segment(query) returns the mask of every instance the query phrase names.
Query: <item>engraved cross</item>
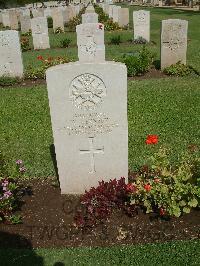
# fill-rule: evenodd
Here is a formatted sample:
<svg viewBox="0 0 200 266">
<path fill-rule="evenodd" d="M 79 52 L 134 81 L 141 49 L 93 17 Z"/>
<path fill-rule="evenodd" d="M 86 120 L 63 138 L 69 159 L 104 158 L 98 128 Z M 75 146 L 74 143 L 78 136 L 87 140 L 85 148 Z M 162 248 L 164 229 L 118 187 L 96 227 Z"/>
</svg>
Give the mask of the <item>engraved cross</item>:
<svg viewBox="0 0 200 266">
<path fill-rule="evenodd" d="M 95 165 L 95 160 L 94 155 L 97 154 L 104 154 L 104 147 L 100 148 L 94 148 L 94 138 L 92 137 L 90 137 L 88 138 L 89 142 L 89 149 L 86 150 L 80 149 L 80 154 L 89 154 L 90 156 L 90 161 L 91 169 L 89 173 L 94 173 L 96 172 Z"/>
</svg>

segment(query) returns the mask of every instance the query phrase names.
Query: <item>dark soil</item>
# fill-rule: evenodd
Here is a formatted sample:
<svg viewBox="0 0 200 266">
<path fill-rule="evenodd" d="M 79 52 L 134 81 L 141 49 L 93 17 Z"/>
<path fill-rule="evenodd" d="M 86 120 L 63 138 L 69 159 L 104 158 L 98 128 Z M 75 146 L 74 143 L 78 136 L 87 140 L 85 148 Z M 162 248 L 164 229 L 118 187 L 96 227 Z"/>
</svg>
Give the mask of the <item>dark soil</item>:
<svg viewBox="0 0 200 266">
<path fill-rule="evenodd" d="M 181 216 L 180 218 L 162 219 L 153 214 L 145 214 L 141 211 L 133 217 L 129 217 L 120 211 L 115 211 L 109 220 L 93 228 L 89 228 L 84 230 L 76 229 L 73 225 L 73 217 L 79 204 L 79 197 L 75 196 L 61 196 L 59 187 L 54 185 L 52 180 L 33 180 L 25 183 L 26 187 L 25 194 L 23 198 L 23 203 L 19 212 L 22 217 L 23 223 L 16 225 L 0 224 L 0 248 L 11 248 L 64 247 L 91 246 L 106 246 L 122 244 L 136 244 L 156 242 L 162 242 L 174 240 L 183 240 L 196 239 L 200 238 L 200 210 L 194 210 L 189 214 Z"/>
<path fill-rule="evenodd" d="M 170 77 L 159 70 L 152 68 L 149 72 L 145 73 L 145 74 L 140 76 L 128 77 L 128 80 L 136 80 L 151 79 L 158 78 L 156 79 Z M 19 83 L 15 84 L 11 86 L 0 86 L 1 87 L 7 88 L 18 87 L 27 88 L 36 86 L 41 85 L 46 85 L 46 80 L 42 79 L 33 80 L 27 79 Z"/>
</svg>

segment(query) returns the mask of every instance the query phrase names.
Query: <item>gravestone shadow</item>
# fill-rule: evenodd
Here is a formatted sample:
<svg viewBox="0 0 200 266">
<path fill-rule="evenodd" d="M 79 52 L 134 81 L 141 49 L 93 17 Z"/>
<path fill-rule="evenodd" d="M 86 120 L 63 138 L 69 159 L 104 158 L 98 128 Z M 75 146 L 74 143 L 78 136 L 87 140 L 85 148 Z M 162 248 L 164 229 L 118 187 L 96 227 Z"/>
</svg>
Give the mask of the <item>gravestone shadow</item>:
<svg viewBox="0 0 200 266">
<path fill-rule="evenodd" d="M 26 265 L 33 266 L 43 266 L 44 264 L 43 258 L 37 255 L 33 249 L 32 244 L 29 240 L 24 237 L 17 234 L 13 234 L 6 232 L 4 232 L 0 231 L 0 265 L 3 266 L 28 266 Z"/>
<path fill-rule="evenodd" d="M 58 170 L 56 157 L 55 148 L 54 144 L 51 144 L 50 147 L 49 147 L 52 160 L 54 168 L 55 173 L 57 178 L 58 183 L 59 183 L 59 179 Z"/>
</svg>

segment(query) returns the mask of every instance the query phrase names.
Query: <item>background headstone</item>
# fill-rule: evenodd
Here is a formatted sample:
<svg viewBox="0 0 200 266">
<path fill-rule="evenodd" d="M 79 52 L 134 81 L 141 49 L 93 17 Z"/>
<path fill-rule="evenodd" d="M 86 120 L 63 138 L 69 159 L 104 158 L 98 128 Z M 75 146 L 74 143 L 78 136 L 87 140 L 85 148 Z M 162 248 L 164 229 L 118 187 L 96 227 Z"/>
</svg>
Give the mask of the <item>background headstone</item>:
<svg viewBox="0 0 200 266">
<path fill-rule="evenodd" d="M 123 8 L 119 9 L 119 16 L 118 23 L 120 27 L 125 27 L 129 25 L 129 8 Z"/>
<path fill-rule="evenodd" d="M 167 20 L 163 20 L 162 22 L 161 43 L 161 69 L 163 69 L 167 67 L 180 61 L 182 62 L 180 63 L 186 64 L 187 42 L 188 21 L 184 20 L 174 19 L 169 19 Z"/>
<path fill-rule="evenodd" d="M 86 9 L 85 14 L 82 14 L 82 23 L 98 23 L 98 14 L 95 13 L 95 10 L 93 6 L 91 5 L 89 5 Z"/>
<path fill-rule="evenodd" d="M 117 22 L 118 24 L 119 18 L 119 14 L 121 7 L 119 6 L 114 6 L 113 9 L 112 13 L 113 21 L 113 22 Z"/>
<path fill-rule="evenodd" d="M 56 8 L 52 10 L 53 25 L 54 33 L 59 27 L 64 33 L 64 22 L 63 15 L 63 11 L 57 8 Z"/>
<path fill-rule="evenodd" d="M 105 61 L 105 55 L 104 34 L 104 25 L 99 23 L 84 23 L 86 24 L 81 24 L 76 27 L 77 37 L 78 53 L 79 61 L 84 62 L 97 62 Z"/>
<path fill-rule="evenodd" d="M 148 11 L 142 10 L 138 10 L 140 11 L 135 11 L 133 12 L 133 16 L 134 34 L 134 40 L 137 40 L 138 38 L 142 38 L 146 40 L 148 43 L 150 40 L 150 12 Z"/>
<path fill-rule="evenodd" d="M 23 66 L 21 50 L 20 42 L 18 32 L 13 30 L 8 30 L 6 31 L 0 31 L 0 76 L 20 77 L 21 79 L 23 76 Z"/>
<path fill-rule="evenodd" d="M 21 16 L 20 19 L 21 27 L 21 31 L 22 33 L 26 33 L 30 31 L 31 29 L 31 21 L 30 16 Z"/>
<path fill-rule="evenodd" d="M 3 11 L 2 14 L 2 22 L 4 27 L 10 27 L 10 20 L 9 11 Z"/>
<path fill-rule="evenodd" d="M 39 17 L 31 19 L 31 26 L 33 41 L 34 49 L 45 49 L 50 48 L 49 40 L 48 31 L 47 19 L 44 17 Z"/>
<path fill-rule="evenodd" d="M 18 30 L 19 26 L 18 23 L 18 19 L 17 14 L 15 10 L 10 10 L 9 13 L 10 24 L 10 28 L 13 30 Z"/>
</svg>

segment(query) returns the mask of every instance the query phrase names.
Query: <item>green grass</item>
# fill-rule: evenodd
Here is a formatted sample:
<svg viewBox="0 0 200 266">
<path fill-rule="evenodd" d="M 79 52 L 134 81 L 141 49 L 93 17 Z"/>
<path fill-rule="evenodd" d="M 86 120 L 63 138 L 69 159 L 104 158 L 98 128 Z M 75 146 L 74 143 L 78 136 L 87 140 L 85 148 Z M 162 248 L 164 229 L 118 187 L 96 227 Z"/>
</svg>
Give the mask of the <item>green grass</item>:
<svg viewBox="0 0 200 266">
<path fill-rule="evenodd" d="M 144 163 L 157 149 L 155 146 L 151 147 L 144 144 L 145 139 L 148 134 L 158 134 L 160 139 L 160 145 L 166 145 L 172 148 L 177 156 L 187 149 L 189 143 L 200 144 L 200 95 L 199 78 L 167 78 L 157 80 L 157 79 L 137 81 L 130 81 L 128 85 L 128 111 L 129 133 L 129 167 L 132 169 Z M 48 104 L 47 91 L 45 85 L 31 88 L 6 88 L 0 90 L 1 120 L 1 140 L 0 138 L 1 149 L 7 156 L 13 160 L 20 158 L 24 160 L 28 170 L 27 175 L 34 177 L 47 177 L 55 174 L 50 153 L 50 146 L 53 142 L 49 110 Z"/>
<path fill-rule="evenodd" d="M 160 265 L 164 266 L 175 265 L 181 266 L 186 265 L 194 266 L 192 265 L 199 265 L 200 253 L 200 241 L 179 241 L 175 242 L 160 244 L 151 244 L 135 246 L 102 248 L 83 248 L 47 249 L 25 250 L 0 250 L 0 261 L 3 262 L 2 266 L 13 266 L 11 265 L 20 266 L 51 266 L 74 265 L 76 266 L 81 265 L 90 266 L 97 265 L 108 266 L 112 265 L 119 266 L 123 265 L 146 266 Z"/>
</svg>

